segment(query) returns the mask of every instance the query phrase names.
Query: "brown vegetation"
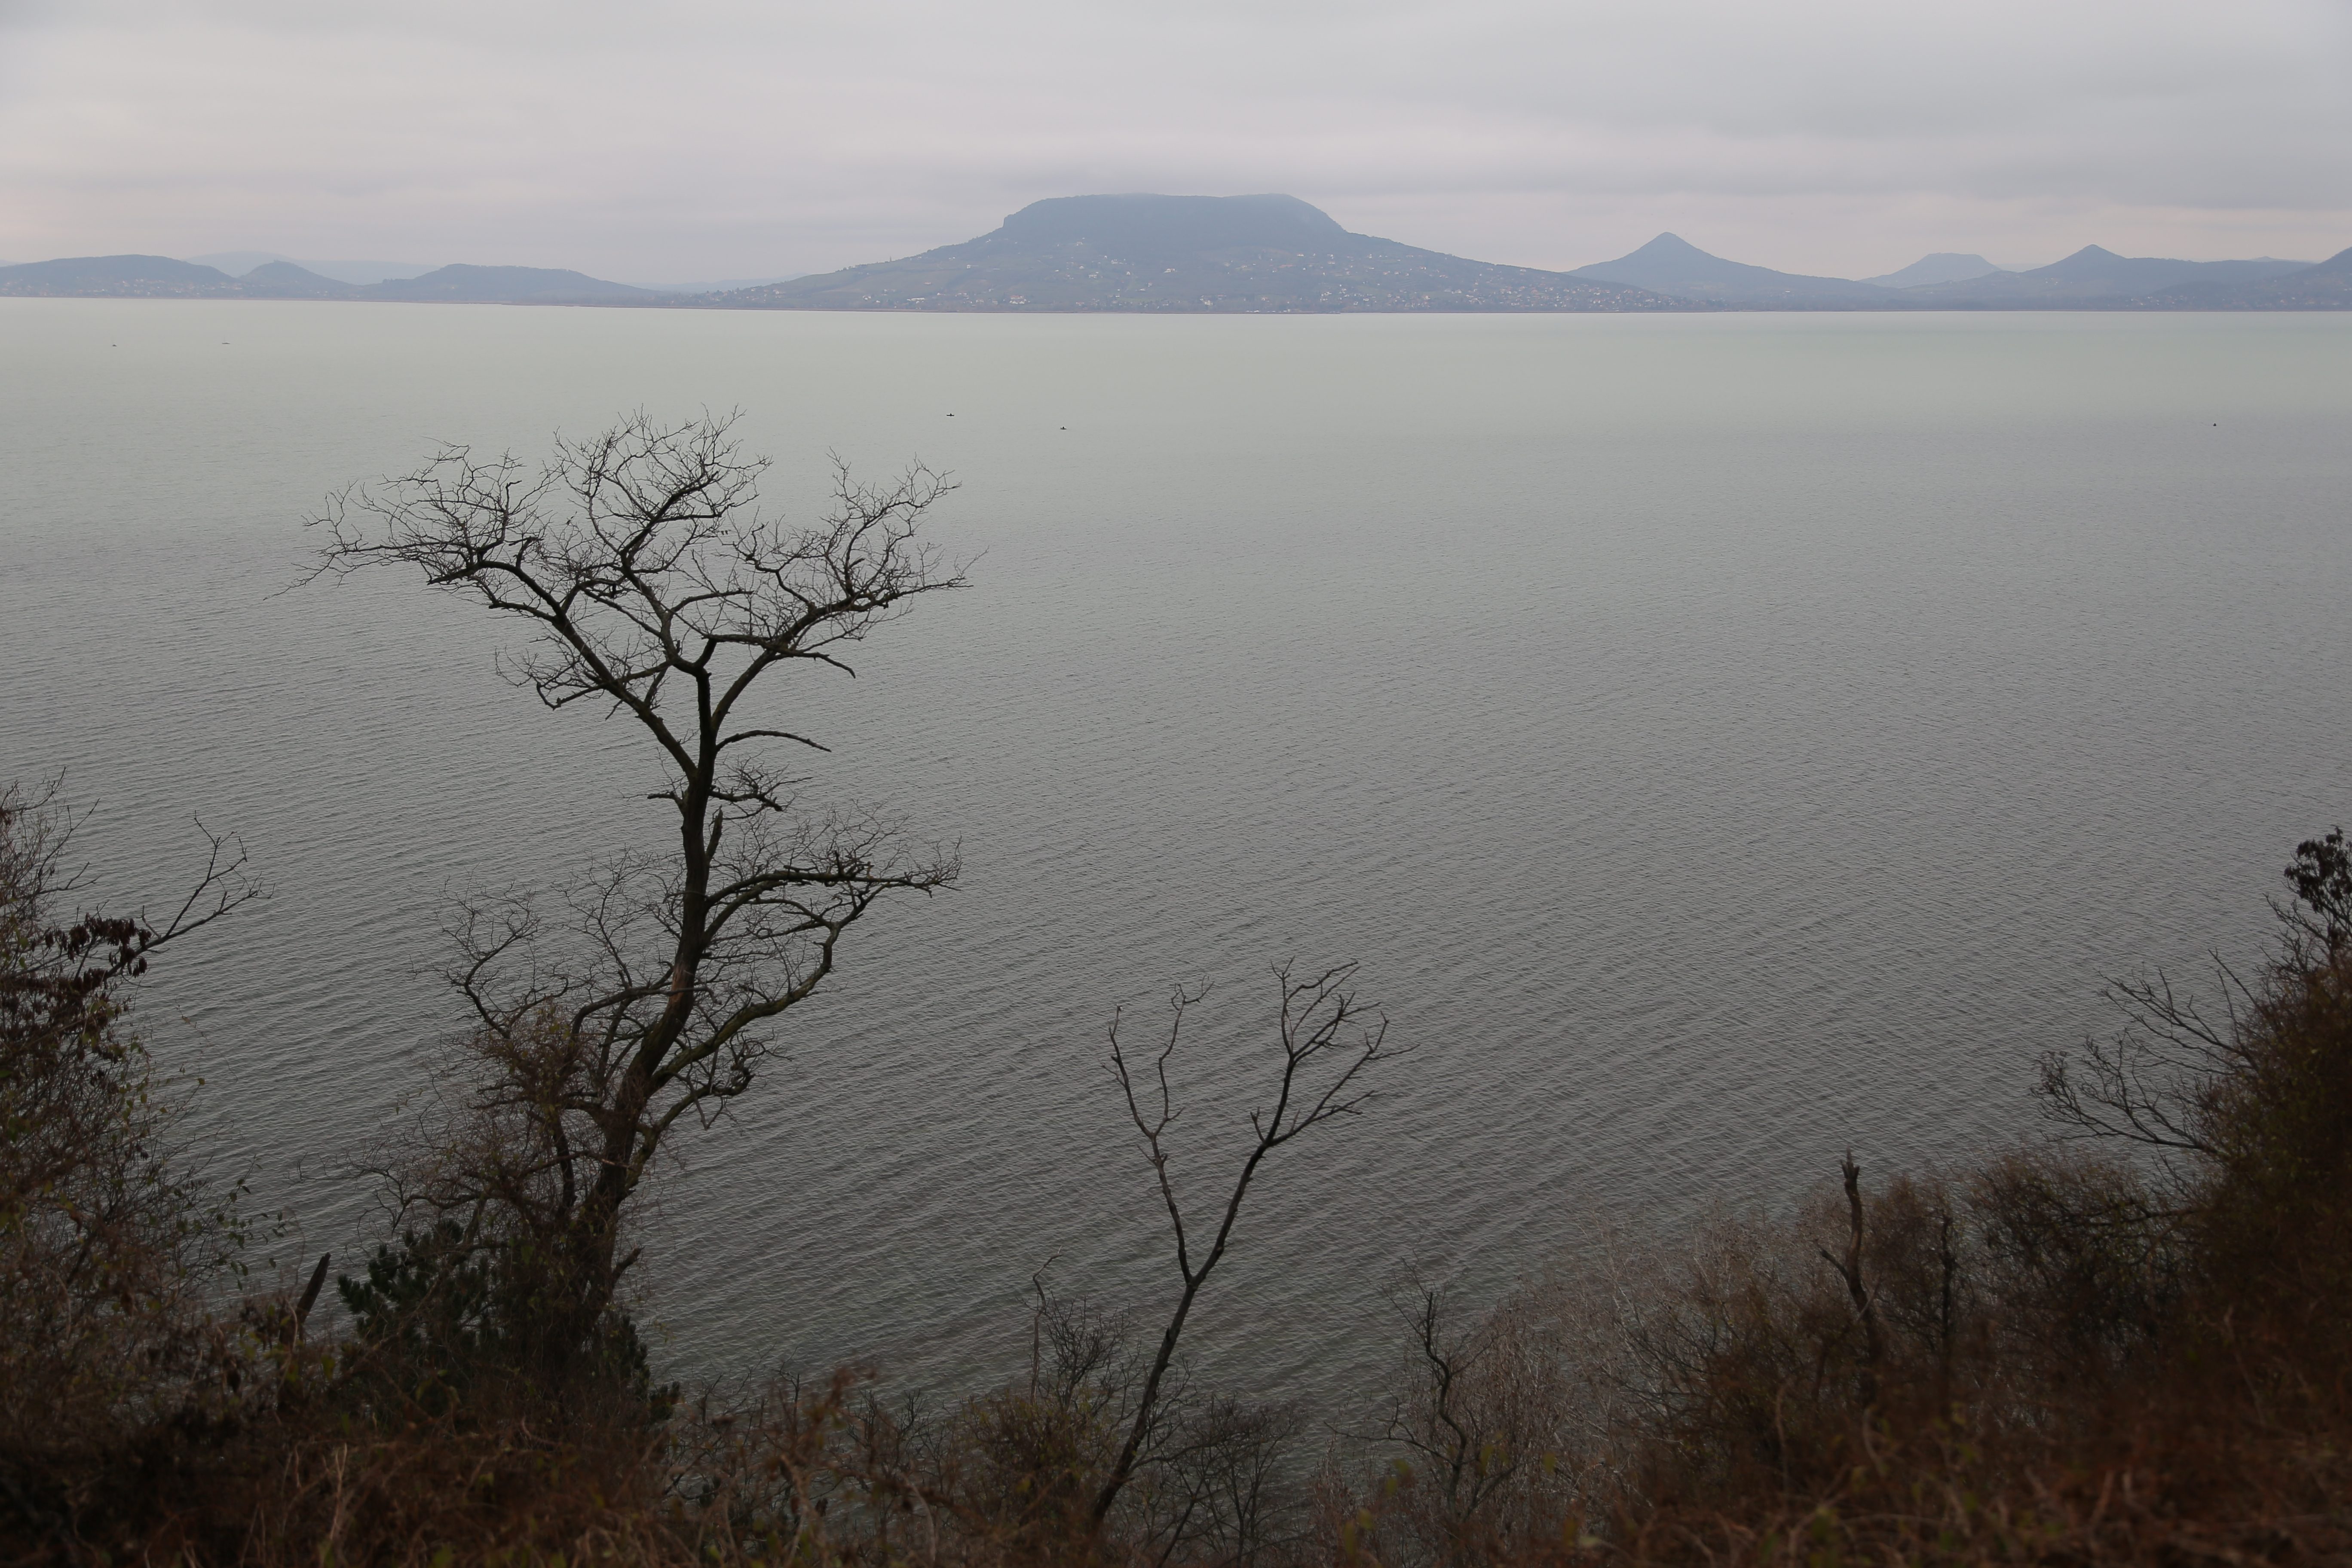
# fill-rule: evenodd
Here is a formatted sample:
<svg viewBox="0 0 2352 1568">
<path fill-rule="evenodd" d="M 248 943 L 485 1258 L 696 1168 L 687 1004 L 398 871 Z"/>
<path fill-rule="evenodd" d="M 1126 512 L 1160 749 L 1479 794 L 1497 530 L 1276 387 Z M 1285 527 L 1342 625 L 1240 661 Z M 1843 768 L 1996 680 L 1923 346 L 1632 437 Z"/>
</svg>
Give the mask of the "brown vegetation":
<svg viewBox="0 0 2352 1568">
<path fill-rule="evenodd" d="M 11 791 L 0 808 L 0 1561 L 217 1565 L 623 1563 L 1296 1564 L 2338 1562 L 2352 1549 L 2352 859 L 2340 831 L 2299 846 L 2275 956 L 2253 973 L 2221 973 L 2218 1016 L 2157 982 L 2117 988 L 2123 1033 L 2044 1062 L 2040 1089 L 2057 1132 L 1954 1167 L 1880 1174 L 1853 1160 L 1786 1214 L 1727 1214 L 1674 1246 L 1604 1241 L 1479 1313 L 1420 1281 L 1398 1288 L 1399 1363 L 1391 1394 L 1364 1426 L 1313 1434 L 1300 1411 L 1212 1387 L 1185 1365 L 1179 1342 L 1266 1159 L 1304 1131 L 1357 1110 L 1385 1041 L 1337 971 L 1280 981 L 1270 1093 L 1223 1202 L 1192 1231 L 1170 1178 L 1168 1065 L 1192 995 L 1180 991 L 1166 1046 L 1147 1067 L 1112 1037 L 1109 1063 L 1165 1200 L 1181 1290 L 1150 1328 L 1038 1283 L 1028 1367 L 1001 1385 L 927 1412 L 862 1371 L 732 1391 L 657 1387 L 618 1292 L 625 1216 L 669 1128 L 714 1114 L 752 1085 L 767 1025 L 825 978 L 836 942 L 877 896 L 945 886 L 953 861 L 903 858 L 886 826 L 795 814 L 789 783 L 731 754 L 740 742 L 802 738 L 741 725 L 733 704 L 759 673 L 796 659 L 826 665 L 903 597 L 953 584 L 911 532 L 939 487 L 919 475 L 885 494 L 848 487 L 826 526 L 789 535 L 740 515 L 754 475 L 711 423 L 665 432 L 637 422 L 563 455 L 537 483 L 450 453 L 373 510 L 380 533 L 340 532 L 335 560 L 399 559 L 541 627 L 548 657 L 522 678 L 553 705 L 588 698 L 631 714 L 671 763 L 679 860 L 621 864 L 574 894 L 560 934 L 523 910 L 467 911 L 456 982 L 474 1012 L 419 1157 L 385 1163 L 407 1227 L 338 1282 L 341 1322 L 316 1321 L 324 1262 L 299 1291 L 247 1281 L 235 1190 L 206 1182 L 172 1147 L 170 1110 L 129 1027 L 124 988 L 153 952 L 251 896 L 223 844 L 176 916 L 160 922 L 67 910 L 66 818 Z"/>
<path fill-rule="evenodd" d="M 2352 1560 L 2352 1405 L 2347 1396 L 2352 1131 L 2352 868 L 2340 833 L 2300 846 L 2280 954 L 2255 978 L 2223 975 L 2232 1004 L 2217 1025 L 2158 983 L 2118 990 L 2130 1026 L 2117 1040 L 2045 1065 L 2045 1101 L 2062 1127 L 2110 1138 L 2025 1145 L 1959 1170 L 1896 1176 L 1869 1189 L 1854 1169 L 1789 1218 L 1722 1220 L 1685 1248 L 1649 1251 L 1528 1286 L 1457 1338 L 1444 1338 L 1434 1294 L 1415 1320 L 1420 1367 L 1387 1428 L 1411 1457 L 1387 1475 L 1335 1490 L 1326 1528 L 1340 1555 L 1386 1563 L 1467 1561 L 2183 1563 Z"/>
<path fill-rule="evenodd" d="M 670 1403 L 625 1370 L 558 1399 L 499 1336 L 530 1302 L 482 1274 L 465 1300 L 374 1299 L 390 1319 L 326 1342 L 293 1341 L 283 1302 L 211 1318 L 183 1295 L 118 1331 L 160 1347 L 108 1393 L 65 1393 L 78 1352 L 12 1337 L 6 1520 L 23 1556 L 47 1560 L 217 1563 L 1307 1563 L 2331 1562 L 2352 1558 L 2352 1409 L 2347 1406 L 2346 1120 L 2352 1109 L 2352 888 L 2338 840 L 2314 840 L 2281 956 L 2242 987 L 2223 1026 L 2198 1030 L 2159 988 L 2126 993 L 2133 1028 L 2049 1078 L 2051 1110 L 2064 1126 L 2157 1130 L 2158 1162 L 2116 1141 L 2032 1142 L 1965 1167 L 1871 1179 L 1855 1165 L 1784 1217 L 1727 1216 L 1675 1247 L 1607 1246 L 1468 1317 L 1435 1287 L 1399 1290 L 1404 1344 L 1396 1393 L 1370 1428 L 1317 1443 L 1295 1409 L 1253 1405 L 1199 1385 L 1152 1334 L 1040 1287 L 1026 1373 L 932 1415 L 894 1404 L 866 1373 Z"/>
<path fill-rule="evenodd" d="M 152 953 L 254 896 L 236 855 L 213 838 L 208 867 L 169 920 L 63 910 L 79 884 L 67 861 L 74 824 L 47 799 L 0 791 L 0 1507 L 31 1522 L 109 1506 L 139 1485 L 138 1470 L 235 1414 L 254 1340 L 277 1332 L 277 1321 L 251 1314 L 224 1321 L 205 1311 L 206 1301 L 239 1267 L 243 1237 L 234 1190 L 209 1183 L 173 1149 L 172 1110 L 124 1015 L 122 983 L 144 971 Z"/>
</svg>

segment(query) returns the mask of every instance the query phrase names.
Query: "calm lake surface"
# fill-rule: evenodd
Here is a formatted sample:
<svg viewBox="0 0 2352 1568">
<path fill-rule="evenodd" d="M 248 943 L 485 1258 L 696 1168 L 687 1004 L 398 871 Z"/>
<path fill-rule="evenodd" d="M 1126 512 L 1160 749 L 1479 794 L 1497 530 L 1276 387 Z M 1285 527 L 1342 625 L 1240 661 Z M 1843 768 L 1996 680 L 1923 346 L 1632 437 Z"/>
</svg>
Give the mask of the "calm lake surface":
<svg viewBox="0 0 2352 1568">
<path fill-rule="evenodd" d="M 1310 1394 L 1339 1413 L 1376 1381 L 1394 1345 L 1379 1287 L 1412 1264 L 1490 1296 L 1604 1220 L 1667 1230 L 1715 1203 L 1783 1203 L 1856 1153 L 1874 1171 L 1944 1158 L 2029 1131 L 2032 1058 L 2107 1025 L 2101 978 L 2256 951 L 2291 844 L 2352 812 L 2352 315 L 2061 314 L 1146 319 L 716 313 L 345 304 L 0 300 L 0 778 L 65 773 L 107 901 L 167 897 L 201 858 L 190 816 L 242 835 L 276 896 L 161 965 L 143 1018 L 164 1060 L 204 1078 L 199 1129 L 301 1228 L 283 1252 L 351 1251 L 381 1226 L 354 1163 L 396 1119 L 453 1013 L 430 976 L 450 893 L 556 880 L 591 857 L 659 832 L 649 753 L 622 725 L 541 710 L 492 671 L 507 627 L 395 575 L 280 594 L 304 563 L 300 516 L 345 482 L 413 466 L 441 438 L 530 455 L 640 405 L 662 416 L 740 405 L 778 509 L 808 516 L 831 448 L 877 478 L 916 455 L 961 479 L 936 536 L 973 561 L 971 591 L 930 602 L 868 646 L 858 677 L 793 687 L 779 707 L 830 743 L 812 793 L 889 805 L 965 856 L 961 890 L 877 917 L 758 1091 L 717 1131 L 687 1139 L 649 1237 L 650 1316 L 682 1373 L 870 1357 L 929 1384 L 998 1375 L 1022 1355 L 1032 1274 L 1150 1310 L 1172 1280 L 1150 1181 L 1101 1065 L 1109 1013 L 1207 978 L 1218 1005 L 1188 1065 L 1178 1179 L 1202 1203 L 1231 1171 L 1238 1116 L 1264 1076 L 1272 960 L 1357 961 L 1406 1046 L 1370 1115 L 1277 1155 L 1193 1331 L 1204 1376 Z"/>
</svg>

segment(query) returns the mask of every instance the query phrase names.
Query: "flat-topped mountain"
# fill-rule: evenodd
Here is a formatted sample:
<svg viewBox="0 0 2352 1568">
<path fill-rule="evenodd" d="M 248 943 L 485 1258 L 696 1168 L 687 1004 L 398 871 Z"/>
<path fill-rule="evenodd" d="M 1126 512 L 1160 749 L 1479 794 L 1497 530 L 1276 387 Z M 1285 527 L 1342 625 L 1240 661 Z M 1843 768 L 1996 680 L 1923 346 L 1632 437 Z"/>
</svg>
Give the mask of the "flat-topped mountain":
<svg viewBox="0 0 2352 1568">
<path fill-rule="evenodd" d="M 751 309 L 906 309 L 933 310 L 1108 310 L 1164 312 L 1328 312 L 1377 310 L 1628 310 L 1688 309 L 1644 289 L 1536 269 L 1476 262 L 1349 231 L 1307 202 L 1277 194 L 1222 197 L 1126 195 L 1051 198 L 1022 208 L 990 235 L 901 258 L 693 300 L 696 305 Z"/>
<path fill-rule="evenodd" d="M 1256 248 L 1304 254 L 1351 248 L 1359 239 L 1319 209 L 1291 195 L 1265 195 L 1224 197 L 1127 195 L 1050 198 L 1035 202 L 1007 217 L 997 232 L 970 243 L 980 250 L 1039 249 L 1087 243 L 1143 263 L 1176 262 L 1199 252 Z"/>
<path fill-rule="evenodd" d="M 1571 277 L 1626 284 L 1680 299 L 1729 304 L 1815 308 L 1889 303 L 1888 291 L 1853 280 L 1790 274 L 1716 257 L 1664 232 L 1639 248 L 1614 260 L 1576 268 Z"/>
</svg>

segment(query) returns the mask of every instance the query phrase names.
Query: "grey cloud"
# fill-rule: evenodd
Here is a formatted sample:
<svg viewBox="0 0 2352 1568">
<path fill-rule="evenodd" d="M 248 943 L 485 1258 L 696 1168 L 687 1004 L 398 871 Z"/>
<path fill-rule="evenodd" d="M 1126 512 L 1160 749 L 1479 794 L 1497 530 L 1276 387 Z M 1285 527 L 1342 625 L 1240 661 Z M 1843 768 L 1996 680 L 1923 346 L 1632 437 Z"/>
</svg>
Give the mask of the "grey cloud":
<svg viewBox="0 0 2352 1568">
<path fill-rule="evenodd" d="M 1648 7 L 1518 0 L 1158 5 L 889 0 L 866 6 L 688 0 L 647 29 L 642 8 L 595 1 L 344 7 L 278 0 L 94 0 L 74 6 L 0 3 L 0 255 L 268 247 L 304 254 L 420 253 L 579 267 L 608 276 L 708 275 L 822 268 L 970 237 L 1031 198 L 1081 190 L 1286 190 L 1423 245 L 1538 265 L 1571 266 L 1626 249 L 1662 227 L 1706 226 L 1769 245 L 1744 257 L 1801 271 L 1882 272 L 1931 248 L 2057 253 L 2090 240 L 2204 257 L 2245 245 L 2324 254 L 2352 241 L 2352 34 L 2344 6 L 2297 0 L 2075 5 L 2002 0 L 1927 7 L 1796 0 L 1773 7 L 1706 0 Z"/>
</svg>

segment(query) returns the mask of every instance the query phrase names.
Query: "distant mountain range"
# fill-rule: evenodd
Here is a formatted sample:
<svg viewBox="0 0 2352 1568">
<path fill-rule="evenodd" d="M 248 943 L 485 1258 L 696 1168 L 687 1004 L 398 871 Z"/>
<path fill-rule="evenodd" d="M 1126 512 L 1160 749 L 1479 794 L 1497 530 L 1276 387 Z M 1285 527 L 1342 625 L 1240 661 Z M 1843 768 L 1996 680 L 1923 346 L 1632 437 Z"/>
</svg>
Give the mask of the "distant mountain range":
<svg viewBox="0 0 2352 1568">
<path fill-rule="evenodd" d="M 415 277 L 436 269 L 431 264 L 360 259 L 306 259 L 267 251 L 236 251 L 183 258 L 191 262 L 209 266 L 233 276 L 241 276 L 268 262 L 291 262 L 319 275 L 347 284 L 366 285 L 390 279 Z"/>
<path fill-rule="evenodd" d="M 2284 308 L 2273 301 L 2289 297 L 2321 300 L 2320 308 L 2352 306 L 2352 293 L 2326 281 L 2352 251 L 2322 264 L 2266 258 L 2204 263 L 2122 257 L 2093 245 L 2047 267 L 2018 271 L 1997 269 L 1975 257 L 1937 255 L 1880 279 L 1861 281 L 1789 274 L 1718 258 L 1667 233 L 1615 260 L 1579 268 L 1573 275 L 1633 284 L 1671 297 L 1746 308 L 1853 309 L 2189 308 Z M 2300 277 L 2311 281 L 2279 290 L 2269 286 Z"/>
<path fill-rule="evenodd" d="M 2158 296 L 2179 308 L 2245 310 L 2250 309 L 2308 310 L 2352 308 L 2352 248 L 2314 267 L 2254 281 L 2230 281 L 2201 275 L 2168 288 Z"/>
<path fill-rule="evenodd" d="M 2187 288 L 2204 290 L 2218 301 L 2252 286 L 2317 269 L 2310 263 L 2263 258 L 2199 263 L 2166 259 L 2126 258 L 2090 245 L 2062 260 L 2039 268 L 1906 289 L 1902 294 L 1923 304 L 1968 308 L 2007 308 L 2042 304 L 2074 307 L 2126 302 L 2142 307 L 2173 304 L 2178 290 Z"/>
<path fill-rule="evenodd" d="M 437 269 L 433 264 L 358 259 L 305 259 L 271 252 L 246 251 L 202 255 L 183 259 L 214 268 L 239 279 L 261 265 L 273 262 L 289 262 L 319 276 L 344 284 L 369 285 L 390 279 L 413 279 Z M 626 286 L 659 293 L 681 295 L 733 290 L 784 281 L 798 274 L 771 274 L 757 277 L 665 283 L 636 282 Z"/>
<path fill-rule="evenodd" d="M 2352 308 L 2352 248 L 2319 264 L 2263 258 L 2203 263 L 2119 256 L 2093 245 L 2045 268 L 2005 270 L 1975 255 L 1938 252 L 1895 273 L 1857 280 L 1784 273 L 1714 256 L 1666 233 L 1625 256 L 1564 273 L 1482 263 L 1348 231 L 1320 210 L 1286 195 L 1214 197 L 1134 195 L 1049 198 L 1019 210 L 991 234 L 912 257 L 793 279 L 651 289 L 562 269 L 458 265 L 356 284 L 276 258 L 236 276 L 204 263 L 142 255 L 70 258 L 0 268 L 0 295 L 524 303 L 711 309 L 1307 313 L 1381 311 L 1612 311 L 1729 309 L 1865 310 L 2300 310 Z M 346 263 L 337 269 L 394 270 L 396 263 Z M 268 254 L 247 252 L 212 258 L 234 264 Z"/>
<path fill-rule="evenodd" d="M 203 264 L 152 256 L 119 256 L 60 259 L 0 268 L 0 294 L 91 297 L 285 299 L 571 304 L 656 304 L 677 297 L 600 279 L 572 270 L 514 267 L 446 266 L 415 276 L 356 286 L 315 273 L 289 261 L 268 261 L 236 278 Z"/>
</svg>

